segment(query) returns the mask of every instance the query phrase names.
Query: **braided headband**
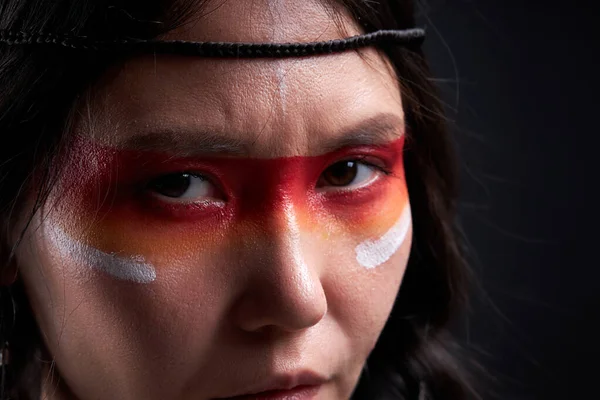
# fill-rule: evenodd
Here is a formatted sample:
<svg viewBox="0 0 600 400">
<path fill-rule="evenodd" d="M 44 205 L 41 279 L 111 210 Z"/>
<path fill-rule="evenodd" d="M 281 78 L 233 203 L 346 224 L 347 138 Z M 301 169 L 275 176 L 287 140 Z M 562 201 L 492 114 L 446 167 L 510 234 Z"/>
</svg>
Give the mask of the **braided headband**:
<svg viewBox="0 0 600 400">
<path fill-rule="evenodd" d="M 376 45 L 390 44 L 419 47 L 424 39 L 425 33 L 424 29 L 414 28 L 405 30 L 381 30 L 374 32 L 342 39 L 317 42 L 299 43 L 253 43 L 231 42 L 207 42 L 144 40 L 138 39 L 126 39 L 106 41 L 96 40 L 83 36 L 61 35 L 46 33 L 32 33 L 28 32 L 0 30 L 0 43 L 11 45 L 50 45 L 72 49 L 100 51 L 135 51 L 158 54 L 174 54 L 207 57 L 238 58 L 274 58 L 297 57 L 335 53 Z"/>
</svg>

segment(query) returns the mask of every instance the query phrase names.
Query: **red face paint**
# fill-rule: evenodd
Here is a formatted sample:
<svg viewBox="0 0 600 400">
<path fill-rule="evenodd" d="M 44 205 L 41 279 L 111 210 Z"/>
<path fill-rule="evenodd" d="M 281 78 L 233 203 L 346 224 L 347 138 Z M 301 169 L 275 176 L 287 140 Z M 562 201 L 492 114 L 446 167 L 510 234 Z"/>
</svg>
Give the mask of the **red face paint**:
<svg viewBox="0 0 600 400">
<path fill-rule="evenodd" d="M 330 237 L 331 232 L 365 238 L 381 236 L 396 222 L 408 201 L 404 175 L 402 153 L 404 137 L 385 146 L 368 146 L 347 148 L 319 156 L 304 156 L 263 159 L 222 157 L 176 158 L 162 153 L 116 149 L 79 139 L 65 170 L 63 182 L 64 195 L 60 203 L 62 219 L 76 223 L 60 223 L 70 235 L 105 252 L 114 252 L 125 255 L 141 255 L 148 259 L 177 250 L 184 253 L 235 243 L 241 237 L 285 230 L 286 214 L 293 213 L 300 230 Z M 148 183 L 162 176 L 184 172 L 205 176 L 218 189 L 216 198 L 197 203 L 177 203 L 161 199 L 149 191 Z M 367 186 L 356 189 L 335 188 L 319 189 L 317 184 L 324 171 L 333 164 L 343 160 L 362 160 L 382 166 L 389 174 L 379 173 L 379 177 Z"/>
</svg>

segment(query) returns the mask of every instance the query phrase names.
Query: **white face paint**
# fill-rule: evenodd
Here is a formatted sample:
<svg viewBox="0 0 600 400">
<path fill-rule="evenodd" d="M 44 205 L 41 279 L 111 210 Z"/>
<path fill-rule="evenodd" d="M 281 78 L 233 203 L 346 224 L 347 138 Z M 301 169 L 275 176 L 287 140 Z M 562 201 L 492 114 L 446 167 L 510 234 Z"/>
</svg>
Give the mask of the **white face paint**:
<svg viewBox="0 0 600 400">
<path fill-rule="evenodd" d="M 284 0 L 269 0 L 269 8 L 272 14 L 273 20 L 273 29 L 270 40 L 274 43 L 280 43 L 285 41 L 286 33 L 281 27 L 286 26 L 283 18 L 287 15 L 286 10 L 286 5 Z M 284 63 L 280 60 L 274 60 L 276 67 L 276 74 L 278 82 L 278 93 L 280 100 L 281 110 L 284 114 L 286 110 L 286 93 L 287 89 L 286 80 L 286 72 L 284 68 Z"/>
<path fill-rule="evenodd" d="M 404 241 L 409 230 L 411 221 L 411 215 L 410 206 L 407 204 L 399 219 L 390 230 L 378 239 L 372 240 L 367 240 L 359 244 L 355 249 L 357 261 L 362 266 L 368 269 L 374 268 L 382 264 L 391 258 L 394 253 L 398 250 Z"/>
<path fill-rule="evenodd" d="M 67 233 L 56 227 L 49 228 L 49 237 L 53 244 L 62 256 L 73 260 L 78 267 L 84 270 L 79 270 L 85 274 L 85 269 L 99 271 L 118 279 L 138 283 L 148 283 L 153 282 L 156 278 L 156 271 L 152 264 L 146 262 L 142 256 L 122 257 L 115 253 L 105 253 L 93 247 L 79 242 L 70 237 Z"/>
</svg>

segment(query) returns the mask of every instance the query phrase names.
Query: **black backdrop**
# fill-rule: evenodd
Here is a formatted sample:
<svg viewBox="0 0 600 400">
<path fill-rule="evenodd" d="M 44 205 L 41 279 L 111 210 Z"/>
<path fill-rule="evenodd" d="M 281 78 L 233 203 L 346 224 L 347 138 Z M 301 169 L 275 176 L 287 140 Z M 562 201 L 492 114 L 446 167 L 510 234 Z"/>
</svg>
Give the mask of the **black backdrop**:
<svg viewBox="0 0 600 400">
<path fill-rule="evenodd" d="M 461 220 L 470 242 L 472 264 L 482 287 L 474 293 L 472 313 L 457 325 L 456 330 L 465 346 L 487 369 L 490 377 L 484 399 L 600 399 L 600 262 L 599 205 L 600 119 L 600 67 L 596 37 L 600 38 L 600 7 L 592 1 L 465 0 L 421 0 L 420 23 L 428 29 L 426 49 L 448 109 L 448 115 L 460 154 L 462 179 Z"/>
</svg>

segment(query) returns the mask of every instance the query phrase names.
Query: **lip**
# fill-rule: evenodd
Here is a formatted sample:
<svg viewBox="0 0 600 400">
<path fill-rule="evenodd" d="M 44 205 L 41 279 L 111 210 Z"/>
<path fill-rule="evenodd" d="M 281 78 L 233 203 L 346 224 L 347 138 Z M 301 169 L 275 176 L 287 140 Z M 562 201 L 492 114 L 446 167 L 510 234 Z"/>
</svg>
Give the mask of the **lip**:
<svg viewBox="0 0 600 400">
<path fill-rule="evenodd" d="M 287 390 L 275 390 L 265 391 L 257 393 L 238 396 L 222 399 L 225 400 L 312 400 L 319 392 L 321 385 L 303 385 Z"/>
<path fill-rule="evenodd" d="M 222 397 L 213 400 L 311 400 L 317 395 L 321 387 L 327 380 L 327 379 L 312 371 L 303 371 L 299 373 L 275 375 L 247 389 L 243 390 L 232 396 L 228 397 Z"/>
</svg>

